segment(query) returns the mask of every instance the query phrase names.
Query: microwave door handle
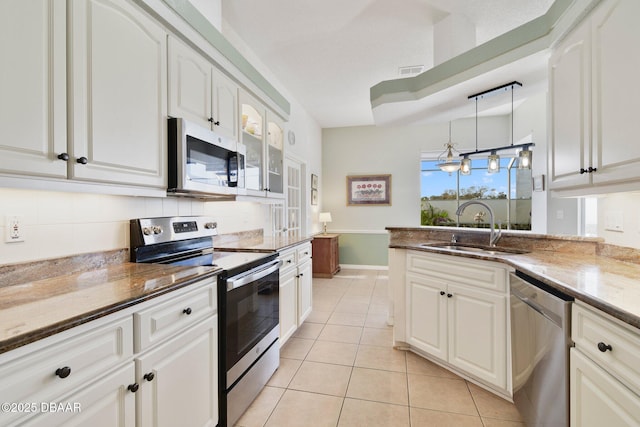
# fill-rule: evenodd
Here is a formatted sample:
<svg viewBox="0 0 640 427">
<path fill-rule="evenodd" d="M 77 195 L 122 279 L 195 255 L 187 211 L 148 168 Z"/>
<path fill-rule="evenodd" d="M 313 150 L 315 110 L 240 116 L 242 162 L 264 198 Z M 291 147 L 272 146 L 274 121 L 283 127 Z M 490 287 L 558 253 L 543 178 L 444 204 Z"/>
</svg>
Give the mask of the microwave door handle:
<svg viewBox="0 0 640 427">
<path fill-rule="evenodd" d="M 232 290 L 253 282 L 262 278 L 278 270 L 283 261 L 275 261 L 272 265 L 267 268 L 253 272 L 237 278 L 231 278 L 227 280 L 227 291 Z"/>
</svg>

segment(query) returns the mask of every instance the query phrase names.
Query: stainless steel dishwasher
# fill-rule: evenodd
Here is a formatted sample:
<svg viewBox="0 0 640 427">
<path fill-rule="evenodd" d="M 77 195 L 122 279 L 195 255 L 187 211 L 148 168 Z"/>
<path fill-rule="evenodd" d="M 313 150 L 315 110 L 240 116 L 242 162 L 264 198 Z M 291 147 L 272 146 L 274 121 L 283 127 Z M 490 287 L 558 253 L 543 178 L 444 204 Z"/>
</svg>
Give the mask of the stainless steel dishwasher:
<svg viewBox="0 0 640 427">
<path fill-rule="evenodd" d="M 511 298 L 511 338 L 514 402 L 528 427 L 560 427 L 569 425 L 569 349 L 572 344 L 570 337 L 571 304 L 572 298 L 519 271 L 510 274 Z"/>
</svg>

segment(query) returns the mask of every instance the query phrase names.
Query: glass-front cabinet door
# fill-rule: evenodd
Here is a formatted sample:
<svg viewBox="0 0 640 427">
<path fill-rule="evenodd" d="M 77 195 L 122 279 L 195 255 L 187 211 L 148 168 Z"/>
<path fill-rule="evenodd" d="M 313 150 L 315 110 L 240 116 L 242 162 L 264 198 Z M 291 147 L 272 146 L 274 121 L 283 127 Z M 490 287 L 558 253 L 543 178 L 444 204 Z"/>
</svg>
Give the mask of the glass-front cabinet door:
<svg viewBox="0 0 640 427">
<path fill-rule="evenodd" d="M 267 112 L 268 121 L 267 122 L 266 156 L 267 172 L 267 188 L 268 196 L 273 197 L 284 197 L 284 167 L 283 163 L 284 125 L 283 121 L 272 113 Z"/>
<path fill-rule="evenodd" d="M 241 141 L 246 147 L 246 184 L 247 194 L 263 196 L 266 188 L 264 178 L 264 124 L 265 110 L 260 103 L 242 91 L 240 94 L 241 118 Z"/>
</svg>

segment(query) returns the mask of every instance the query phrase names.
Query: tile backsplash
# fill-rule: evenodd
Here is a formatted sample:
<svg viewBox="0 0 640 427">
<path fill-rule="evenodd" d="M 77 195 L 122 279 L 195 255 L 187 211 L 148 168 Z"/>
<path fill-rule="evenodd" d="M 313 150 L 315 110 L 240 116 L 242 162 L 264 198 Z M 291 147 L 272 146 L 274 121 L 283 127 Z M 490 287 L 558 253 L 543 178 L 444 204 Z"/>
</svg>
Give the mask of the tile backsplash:
<svg viewBox="0 0 640 427">
<path fill-rule="evenodd" d="M 129 248 L 129 219 L 143 217 L 189 215 L 210 215 L 217 219 L 220 233 L 229 233 L 264 228 L 268 214 L 267 205 L 249 202 L 207 202 L 190 199 L 119 196 L 0 188 L 0 265 L 21 262 L 61 257 L 75 254 Z M 24 242 L 5 243 L 5 218 L 9 215 L 21 215 Z"/>
</svg>

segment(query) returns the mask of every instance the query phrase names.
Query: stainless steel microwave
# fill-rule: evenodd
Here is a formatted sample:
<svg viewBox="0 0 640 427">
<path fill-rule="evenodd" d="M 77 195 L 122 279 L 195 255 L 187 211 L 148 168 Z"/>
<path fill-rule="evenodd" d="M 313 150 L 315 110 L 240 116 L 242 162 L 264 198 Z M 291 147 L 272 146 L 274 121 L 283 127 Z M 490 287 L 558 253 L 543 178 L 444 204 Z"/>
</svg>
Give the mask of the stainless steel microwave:
<svg viewBox="0 0 640 427">
<path fill-rule="evenodd" d="M 245 166 L 246 148 L 235 140 L 223 137 L 208 129 L 199 125 L 181 118 L 168 118 L 168 187 L 167 191 L 168 195 L 188 196 L 202 198 L 214 198 L 231 199 L 237 194 L 246 194 L 245 183 Z"/>
</svg>

